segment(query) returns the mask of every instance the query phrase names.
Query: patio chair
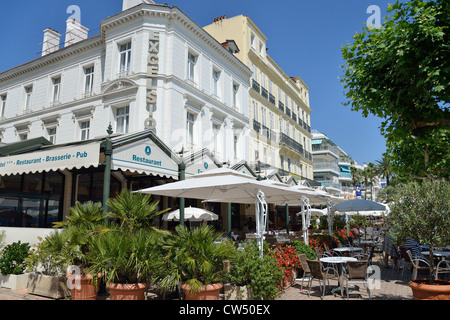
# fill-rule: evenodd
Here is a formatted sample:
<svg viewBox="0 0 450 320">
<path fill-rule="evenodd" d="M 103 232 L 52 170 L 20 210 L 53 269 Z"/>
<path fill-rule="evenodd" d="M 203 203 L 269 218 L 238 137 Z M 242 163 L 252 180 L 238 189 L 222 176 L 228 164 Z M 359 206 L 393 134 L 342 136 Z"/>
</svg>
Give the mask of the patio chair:
<svg viewBox="0 0 450 320">
<path fill-rule="evenodd" d="M 367 269 L 369 264 L 368 260 L 359 260 L 357 261 L 347 261 L 346 266 L 346 271 L 345 275 L 346 283 L 347 299 L 349 299 L 349 284 L 365 284 L 367 291 L 370 300 L 370 290 L 368 280 Z"/>
<path fill-rule="evenodd" d="M 450 274 L 450 261 L 448 260 L 441 260 L 437 265 L 436 270 L 436 274 L 435 278 L 438 279 L 439 279 L 439 273 L 441 273 Z"/>
<path fill-rule="evenodd" d="M 315 253 L 316 251 L 317 259 L 319 259 L 323 257 L 329 257 L 333 256 L 325 251 L 321 252 L 318 247 L 314 247 Z"/>
<path fill-rule="evenodd" d="M 364 254 L 359 253 L 357 254 L 352 255 L 353 258 L 355 258 L 360 261 L 363 260 L 367 260 L 368 262 L 369 258 L 369 254 L 364 253 Z"/>
<path fill-rule="evenodd" d="M 424 271 L 428 273 L 429 273 L 429 267 L 430 265 L 428 261 L 422 258 L 413 258 L 412 255 L 411 250 L 407 249 L 409 250 L 406 250 L 408 256 L 411 261 L 413 267 L 412 280 L 413 280 L 417 279 L 417 275 L 419 271 Z M 436 267 L 435 267 L 433 271 L 436 270 Z"/>
<path fill-rule="evenodd" d="M 408 263 L 412 266 L 412 262 L 408 254 L 407 255 L 407 250 L 405 247 L 401 246 L 399 247 L 400 251 L 400 261 L 398 261 L 402 263 L 402 264 L 401 268 L 403 269 L 402 272 L 402 276 L 403 276 L 405 268 L 405 264 Z M 400 267 L 400 263 L 399 263 L 399 267 Z"/>
<path fill-rule="evenodd" d="M 308 282 L 311 281 L 312 276 L 311 273 L 309 266 L 307 262 L 306 254 L 302 254 L 298 255 L 304 274 L 303 272 L 303 274 L 301 286 L 303 290 L 303 285 L 305 278 L 308 278 Z"/>
<path fill-rule="evenodd" d="M 313 280 L 319 280 L 319 286 L 323 289 L 321 299 L 324 297 L 326 289 L 326 284 L 328 281 L 328 286 L 330 285 L 329 282 L 330 279 L 338 279 L 339 275 L 338 276 L 338 271 L 334 268 L 330 267 L 324 268 L 319 260 L 311 260 L 307 259 L 307 263 L 309 267 L 311 274 L 311 278 L 309 284 L 308 297 L 310 297 L 311 288 Z M 334 273 L 330 275 L 330 272 Z"/>
</svg>

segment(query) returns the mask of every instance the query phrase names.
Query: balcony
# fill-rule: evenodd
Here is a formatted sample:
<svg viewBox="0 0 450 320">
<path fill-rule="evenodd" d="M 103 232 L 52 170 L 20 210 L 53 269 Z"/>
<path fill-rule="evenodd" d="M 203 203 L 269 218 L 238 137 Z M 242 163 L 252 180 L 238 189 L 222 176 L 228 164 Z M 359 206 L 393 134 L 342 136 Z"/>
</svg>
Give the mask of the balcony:
<svg viewBox="0 0 450 320">
<path fill-rule="evenodd" d="M 274 105 L 275 105 L 275 97 L 271 94 L 269 92 L 269 102 Z"/>
<path fill-rule="evenodd" d="M 288 117 L 291 117 L 291 110 L 287 107 L 286 106 L 285 112 Z"/>
<path fill-rule="evenodd" d="M 280 133 L 280 144 L 283 144 L 292 150 L 303 155 L 303 149 L 302 145 L 293 139 L 282 133 Z"/>
<path fill-rule="evenodd" d="M 266 99 L 268 99 L 268 93 L 267 89 L 266 89 L 263 87 L 261 87 L 261 96 L 265 98 Z"/>
<path fill-rule="evenodd" d="M 253 129 L 258 133 L 260 133 L 261 125 L 258 121 L 254 120 L 253 121 Z"/>
<path fill-rule="evenodd" d="M 260 93 L 260 85 L 256 80 L 252 79 L 252 89 L 256 91 L 258 93 Z"/>
</svg>

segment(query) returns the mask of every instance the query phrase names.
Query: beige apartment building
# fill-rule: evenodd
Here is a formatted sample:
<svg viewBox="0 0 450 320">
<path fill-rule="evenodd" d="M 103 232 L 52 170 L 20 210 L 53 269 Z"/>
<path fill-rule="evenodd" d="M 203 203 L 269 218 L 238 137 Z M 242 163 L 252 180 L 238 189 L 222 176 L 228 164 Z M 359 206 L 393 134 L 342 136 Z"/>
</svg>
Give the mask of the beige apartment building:
<svg viewBox="0 0 450 320">
<path fill-rule="evenodd" d="M 246 66 L 252 70 L 252 77 L 249 92 L 249 157 L 251 166 L 263 176 L 267 176 L 276 171 L 286 179 L 294 177 L 297 181 L 313 180 L 313 168 L 311 142 L 311 109 L 309 103 L 309 88 L 299 76 L 288 76 L 267 53 L 266 46 L 267 38 L 248 16 L 241 15 L 230 18 L 223 17 L 215 18 L 213 23 L 203 28 L 223 45 L 234 41 L 239 50 L 235 54 Z"/>
</svg>

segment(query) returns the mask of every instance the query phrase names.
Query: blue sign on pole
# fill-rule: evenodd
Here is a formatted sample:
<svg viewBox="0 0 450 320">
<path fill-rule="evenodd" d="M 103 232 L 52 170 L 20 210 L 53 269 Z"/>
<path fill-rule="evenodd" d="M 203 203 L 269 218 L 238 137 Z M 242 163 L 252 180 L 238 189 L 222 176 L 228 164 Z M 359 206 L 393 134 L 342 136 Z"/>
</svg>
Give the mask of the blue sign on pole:
<svg viewBox="0 0 450 320">
<path fill-rule="evenodd" d="M 361 199 L 361 187 L 360 185 L 356 185 L 356 197 L 357 199 Z"/>
</svg>

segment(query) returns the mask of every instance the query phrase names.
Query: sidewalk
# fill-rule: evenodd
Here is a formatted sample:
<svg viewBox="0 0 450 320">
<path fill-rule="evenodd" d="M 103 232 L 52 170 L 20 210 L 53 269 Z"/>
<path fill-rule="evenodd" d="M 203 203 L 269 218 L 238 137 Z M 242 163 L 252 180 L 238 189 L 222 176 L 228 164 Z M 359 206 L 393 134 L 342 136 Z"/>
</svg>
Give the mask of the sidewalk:
<svg viewBox="0 0 450 320">
<path fill-rule="evenodd" d="M 411 278 L 411 272 L 408 267 L 404 272 L 402 277 L 402 270 L 397 270 L 393 268 L 386 269 L 383 265 L 379 256 L 373 258 L 374 266 L 378 266 L 381 273 L 381 278 L 380 289 L 373 289 L 371 292 L 371 300 L 412 300 L 412 290 L 407 286 Z M 313 281 L 310 298 L 308 295 L 308 288 L 305 281 L 303 288 L 301 286 L 301 280 L 294 285 L 287 289 L 277 300 L 321 300 L 321 292 L 318 281 Z M 0 287 L 0 300 L 55 300 L 49 298 L 28 294 L 26 289 L 14 291 Z M 368 300 L 368 295 L 364 285 L 360 285 L 359 290 L 354 290 L 350 291 L 350 300 Z M 329 293 L 324 296 L 323 300 L 342 300 L 347 298 L 344 292 L 344 299 L 338 294 L 333 295 Z M 331 287 L 337 287 L 337 280 L 330 280 Z M 392 261 L 390 261 L 392 268 Z"/>
<path fill-rule="evenodd" d="M 396 270 L 392 265 L 392 260 L 390 260 L 390 268 L 385 268 L 382 260 L 379 256 L 373 257 L 373 265 L 379 267 L 381 274 L 380 288 L 371 290 L 371 300 L 412 300 L 413 298 L 411 289 L 409 288 L 408 283 L 411 279 L 412 272 L 407 264 L 402 276 L 402 269 Z M 278 300 L 321 300 L 322 291 L 321 291 L 318 280 L 313 280 L 310 297 L 308 297 L 308 287 L 306 282 L 301 287 L 301 281 L 296 280 L 296 284 L 287 289 Z M 350 290 L 349 297 L 350 300 L 368 300 L 368 294 L 365 286 L 362 284 L 353 290 Z M 324 296 L 323 300 L 339 300 L 348 299 L 344 290 L 344 297 L 341 297 L 340 294 L 334 294 L 329 293 Z M 331 280 L 330 283 L 331 287 L 337 287 L 338 284 L 336 280 Z"/>
</svg>

